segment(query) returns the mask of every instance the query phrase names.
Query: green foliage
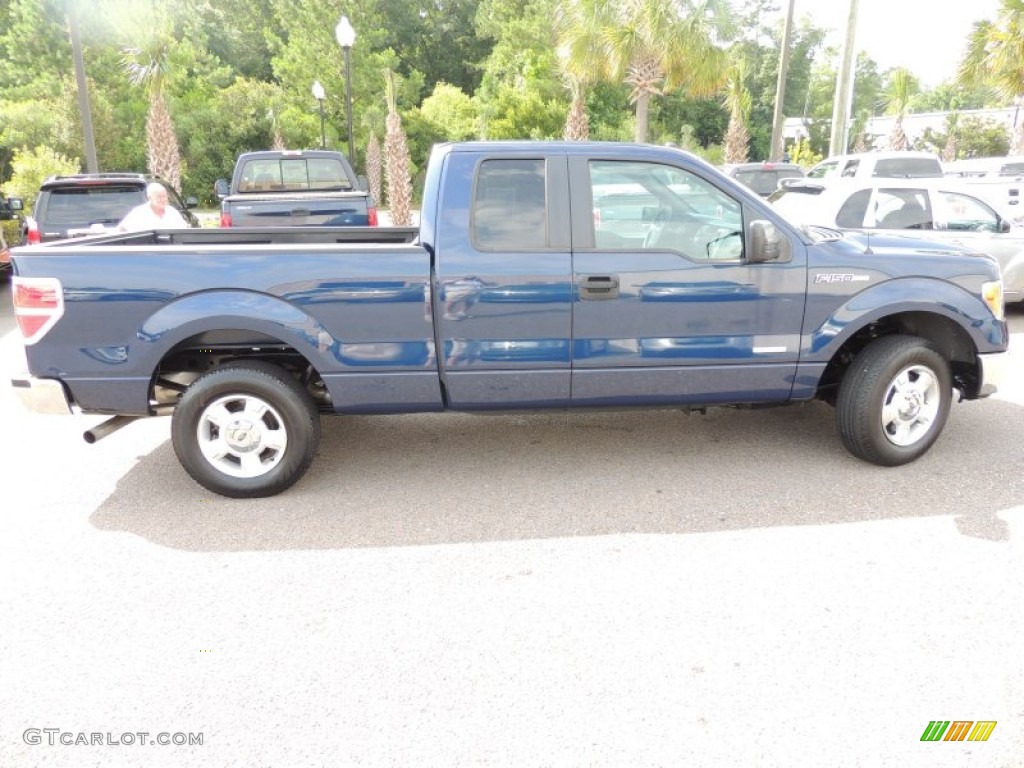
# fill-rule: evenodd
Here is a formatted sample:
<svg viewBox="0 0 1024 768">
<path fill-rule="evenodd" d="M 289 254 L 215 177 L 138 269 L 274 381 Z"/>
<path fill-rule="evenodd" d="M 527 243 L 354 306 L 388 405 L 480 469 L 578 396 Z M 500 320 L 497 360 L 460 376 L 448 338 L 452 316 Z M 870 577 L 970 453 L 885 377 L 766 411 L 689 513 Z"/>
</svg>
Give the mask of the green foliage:
<svg viewBox="0 0 1024 768">
<path fill-rule="evenodd" d="M 21 235 L 20 230 L 21 223 L 20 219 L 0 221 L 0 227 L 2 227 L 3 238 L 9 248 L 20 244 Z"/>
<path fill-rule="evenodd" d="M 0 187 L 4 196 L 11 197 L 20 197 L 24 200 L 27 214 L 31 213 L 30 209 L 41 184 L 48 176 L 80 173 L 81 167 L 78 159 L 70 159 L 45 146 L 38 146 L 31 149 L 24 148 L 15 152 L 12 162 L 13 174 L 11 180 Z"/>
<path fill-rule="evenodd" d="M 438 134 L 449 140 L 468 140 L 478 137 L 480 132 L 479 119 L 476 105 L 471 98 L 458 88 L 443 82 L 439 82 L 431 95 L 424 100 L 420 108 L 423 118 L 434 124 L 438 129 Z"/>
<path fill-rule="evenodd" d="M 815 152 L 812 148 L 809 138 L 805 137 L 792 144 L 787 148 L 790 158 L 790 162 L 796 163 L 807 169 L 820 162 L 824 159 L 822 154 Z"/>
<path fill-rule="evenodd" d="M 344 11 L 358 35 L 350 52 L 354 133 L 357 170 L 371 131 L 384 136 L 386 110 L 380 72 L 387 67 L 403 75 L 397 98 L 414 173 L 420 175 L 434 141 L 473 138 L 560 138 L 570 102 L 559 63 L 555 21 L 569 8 L 611 9 L 619 15 L 587 55 L 583 92 L 592 139 L 632 141 L 637 126 L 623 64 L 658 32 L 657 13 L 679 7 L 695 26 L 681 37 L 693 42 L 716 16 L 687 15 L 704 4 L 691 0 L 434 0 L 426 4 L 395 0 L 368 0 L 339 4 L 338 0 L 0 0 L 0 181 L 11 178 L 15 153 L 25 148 L 68 158 L 85 158 L 79 103 L 68 32 L 67 9 L 78 8 L 98 162 L 103 171 L 145 171 L 148 92 L 130 86 L 122 63 L 124 48 L 150 49 L 150 33 L 161 32 L 167 45 L 159 68 L 163 93 L 182 152 L 182 191 L 212 205 L 212 181 L 229 174 L 239 152 L 270 147 L 277 129 L 290 149 L 319 146 L 318 105 L 309 90 L 314 79 L 324 84 L 327 145 L 347 151 L 346 59 L 334 36 L 334 26 Z M 678 39 L 657 48 L 669 91 L 650 99 L 646 117 L 650 142 L 674 142 L 719 162 L 728 119 L 719 91 L 707 97 L 687 96 L 685 92 L 705 80 L 714 57 L 696 56 L 699 46 L 683 45 L 683 67 L 675 68 Z M 733 4 L 741 28 L 738 42 L 729 48 L 729 60 L 747 63 L 741 84 L 751 96 L 748 127 L 751 158 L 768 157 L 782 29 L 776 0 L 746 0 Z M 823 48 L 825 32 L 804 19 L 794 26 L 783 113 L 812 119 L 810 149 L 819 154 L 827 150 L 838 51 Z M 1006 104 L 991 88 L 995 71 L 978 71 L 983 77 L 969 89 L 961 81 L 911 95 L 909 111 L 961 110 Z M 873 61 L 861 55 L 857 67 L 854 114 L 878 114 L 884 105 L 887 81 Z M 1001 145 L 995 132 L 986 130 L 972 140 L 969 129 L 960 128 L 960 154 L 984 152 Z M 1009 0 L 991 29 L 1014 30 Z M 717 41 L 732 39 L 723 27 Z"/>
<path fill-rule="evenodd" d="M 956 125 L 957 148 L 957 159 L 976 157 L 991 157 L 1006 156 L 1009 152 L 1011 144 L 1011 136 L 1005 125 L 989 120 L 971 117 L 960 117 Z M 930 151 L 940 155 L 945 147 L 949 136 L 948 132 L 942 132 L 929 128 L 913 143 L 913 149 Z"/>
</svg>

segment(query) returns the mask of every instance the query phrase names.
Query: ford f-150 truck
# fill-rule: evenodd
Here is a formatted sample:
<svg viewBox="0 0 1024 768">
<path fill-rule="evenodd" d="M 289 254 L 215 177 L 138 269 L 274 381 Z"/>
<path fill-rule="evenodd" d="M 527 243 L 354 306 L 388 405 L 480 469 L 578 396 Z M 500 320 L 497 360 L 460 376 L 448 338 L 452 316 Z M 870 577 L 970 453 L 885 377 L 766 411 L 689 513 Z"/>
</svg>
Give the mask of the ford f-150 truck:
<svg viewBox="0 0 1024 768">
<path fill-rule="evenodd" d="M 154 231 L 15 249 L 13 296 L 30 370 L 12 383 L 35 410 L 114 415 L 85 436 L 94 441 L 134 418 L 171 413 L 171 442 L 184 468 L 201 485 L 224 496 L 251 497 L 276 494 L 300 479 L 317 452 L 320 415 L 626 406 L 694 408 L 721 405 L 776 405 L 819 398 L 834 405 L 840 438 L 852 454 L 879 465 L 903 465 L 926 452 L 942 431 L 955 389 L 967 400 L 991 395 L 1005 365 L 1008 339 L 998 265 L 987 255 L 902 237 L 879 237 L 792 225 L 757 196 L 696 157 L 672 148 L 612 143 L 513 142 L 445 144 L 434 148 L 426 175 L 420 230 L 352 228 Z"/>
<path fill-rule="evenodd" d="M 292 151 L 287 149 L 243 153 L 238 157 L 230 184 L 225 178 L 216 181 L 215 190 L 221 202 L 221 227 L 329 226 L 377 226 L 377 212 L 364 178 L 357 176 L 342 153 L 324 150 Z"/>
</svg>

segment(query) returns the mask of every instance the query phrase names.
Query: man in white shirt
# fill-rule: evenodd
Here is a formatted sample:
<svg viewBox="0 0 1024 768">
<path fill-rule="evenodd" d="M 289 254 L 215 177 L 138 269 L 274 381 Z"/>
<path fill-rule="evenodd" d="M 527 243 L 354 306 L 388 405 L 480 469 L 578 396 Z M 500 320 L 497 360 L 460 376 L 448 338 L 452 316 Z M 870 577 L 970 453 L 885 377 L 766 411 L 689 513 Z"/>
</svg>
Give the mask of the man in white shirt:
<svg viewBox="0 0 1024 768">
<path fill-rule="evenodd" d="M 159 182 L 153 182 L 147 185 L 147 202 L 133 208 L 121 221 L 118 226 L 118 231 L 141 231 L 157 229 L 165 229 L 188 228 L 189 224 L 178 210 L 168 204 L 168 193 L 165 187 Z"/>
</svg>

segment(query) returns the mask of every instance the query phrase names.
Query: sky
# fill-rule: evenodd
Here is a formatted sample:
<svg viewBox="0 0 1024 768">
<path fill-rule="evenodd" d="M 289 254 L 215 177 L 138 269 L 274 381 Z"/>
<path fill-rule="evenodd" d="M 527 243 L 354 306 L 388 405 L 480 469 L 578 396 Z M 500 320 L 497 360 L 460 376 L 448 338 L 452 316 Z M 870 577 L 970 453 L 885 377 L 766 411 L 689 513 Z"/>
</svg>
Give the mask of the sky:
<svg viewBox="0 0 1024 768">
<path fill-rule="evenodd" d="M 898 66 L 906 67 L 926 86 L 933 87 L 954 76 L 975 20 L 995 20 L 1000 0 L 859 0 L 857 33 L 855 42 L 857 51 L 864 51 L 877 62 L 881 71 Z M 797 22 L 804 15 L 809 16 L 817 26 L 834 30 L 830 41 L 841 47 L 849 11 L 849 0 L 796 0 L 794 17 Z M 784 15 L 789 0 L 777 0 Z"/>
</svg>

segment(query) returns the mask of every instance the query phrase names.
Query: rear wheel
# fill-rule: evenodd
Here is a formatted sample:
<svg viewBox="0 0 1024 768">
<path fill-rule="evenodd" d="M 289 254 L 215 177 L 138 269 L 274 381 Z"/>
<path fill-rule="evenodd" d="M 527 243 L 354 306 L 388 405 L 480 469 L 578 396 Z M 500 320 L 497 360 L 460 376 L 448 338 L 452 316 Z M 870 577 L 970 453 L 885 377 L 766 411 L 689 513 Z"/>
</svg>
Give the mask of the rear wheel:
<svg viewBox="0 0 1024 768">
<path fill-rule="evenodd" d="M 952 381 L 948 363 L 931 344 L 921 338 L 905 336 L 889 336 L 871 342 L 855 359 L 842 380 L 836 405 L 838 430 L 847 449 L 861 459 L 884 466 L 895 466 L 913 461 L 927 451 L 938 437 L 947 419 L 952 397 Z"/>
<path fill-rule="evenodd" d="M 293 377 L 280 367 L 260 361 L 231 364 L 203 375 L 188 388 L 175 409 L 172 421 L 172 443 L 180 463 L 199 484 L 218 494 L 238 498 L 271 496 L 290 487 L 305 473 L 315 456 L 320 436 L 319 416 L 312 398 Z"/>
</svg>

